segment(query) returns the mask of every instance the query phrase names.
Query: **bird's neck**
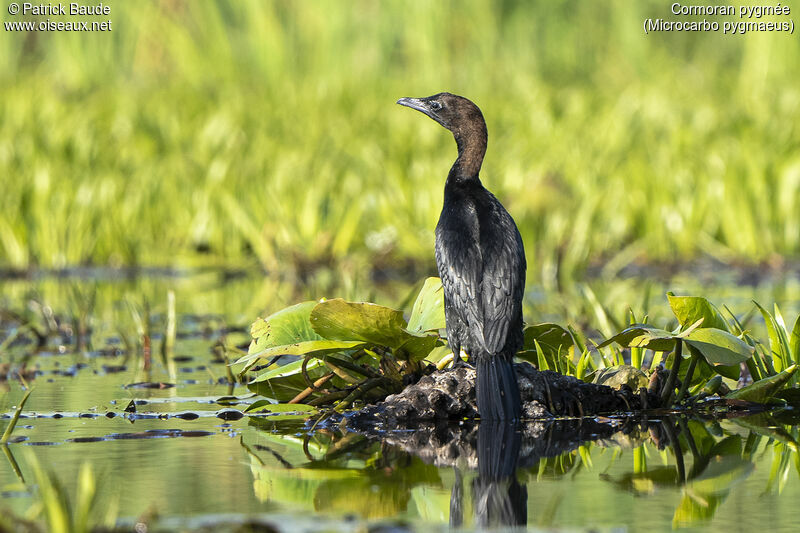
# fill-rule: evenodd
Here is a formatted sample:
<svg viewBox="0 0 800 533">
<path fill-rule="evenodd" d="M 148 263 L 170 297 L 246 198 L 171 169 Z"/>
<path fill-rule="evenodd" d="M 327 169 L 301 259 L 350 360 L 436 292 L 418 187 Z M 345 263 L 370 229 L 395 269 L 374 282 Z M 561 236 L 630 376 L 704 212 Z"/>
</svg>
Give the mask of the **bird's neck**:
<svg viewBox="0 0 800 533">
<path fill-rule="evenodd" d="M 449 173 L 447 183 L 450 184 L 456 184 L 468 182 L 475 182 L 480 183 L 479 174 L 486 150 L 488 137 L 485 124 L 464 133 L 455 133 L 454 135 L 458 149 L 458 156 Z"/>
</svg>

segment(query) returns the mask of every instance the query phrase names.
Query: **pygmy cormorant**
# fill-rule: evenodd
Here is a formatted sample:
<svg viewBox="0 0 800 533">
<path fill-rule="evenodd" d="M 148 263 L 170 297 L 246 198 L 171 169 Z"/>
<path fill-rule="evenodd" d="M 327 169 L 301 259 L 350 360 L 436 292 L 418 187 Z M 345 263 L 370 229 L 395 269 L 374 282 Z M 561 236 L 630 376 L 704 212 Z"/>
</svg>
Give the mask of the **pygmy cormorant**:
<svg viewBox="0 0 800 533">
<path fill-rule="evenodd" d="M 462 347 L 475 363 L 477 375 L 476 391 L 479 412 L 482 419 L 503 420 L 517 420 L 521 418 L 521 403 L 513 363 L 513 356 L 523 344 L 522 298 L 524 290 L 526 263 L 522 240 L 513 219 L 499 201 L 480 182 L 479 173 L 486 150 L 488 136 L 485 121 L 479 108 L 468 99 L 449 93 L 440 93 L 426 98 L 401 98 L 397 103 L 422 112 L 453 133 L 458 149 L 458 156 L 449 173 L 445 184 L 443 208 L 435 232 L 435 252 L 437 265 L 444 291 L 445 314 L 448 340 L 456 362 L 460 362 L 460 351 Z"/>
</svg>

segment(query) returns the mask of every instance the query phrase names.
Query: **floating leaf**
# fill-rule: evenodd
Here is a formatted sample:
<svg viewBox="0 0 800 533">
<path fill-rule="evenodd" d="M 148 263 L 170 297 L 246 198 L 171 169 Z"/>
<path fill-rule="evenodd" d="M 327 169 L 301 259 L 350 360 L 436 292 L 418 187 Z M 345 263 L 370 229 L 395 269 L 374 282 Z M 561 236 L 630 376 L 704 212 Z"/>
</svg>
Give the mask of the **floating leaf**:
<svg viewBox="0 0 800 533">
<path fill-rule="evenodd" d="M 753 348 L 738 338 L 727 332 L 716 328 L 698 328 L 685 338 L 684 342 L 699 351 L 708 363 L 714 366 L 727 366 L 736 365 L 749 359 L 753 354 Z"/>
<path fill-rule="evenodd" d="M 425 280 L 424 284 L 415 301 L 408 323 L 407 329 L 412 332 L 420 333 L 442 329 L 446 327 L 444 309 L 444 295 L 441 280 L 437 277 L 430 277 Z"/>
<path fill-rule="evenodd" d="M 668 299 L 673 312 L 682 327 L 686 327 L 702 319 L 702 328 L 716 328 L 728 332 L 729 328 L 726 322 L 717 308 L 706 299 L 701 297 L 687 296 L 675 296 L 671 293 L 667 293 Z"/>
<path fill-rule="evenodd" d="M 742 400 L 757 403 L 766 403 L 790 381 L 797 369 L 797 365 L 793 365 L 776 375 L 760 380 L 738 390 L 730 392 L 725 398 Z"/>
</svg>

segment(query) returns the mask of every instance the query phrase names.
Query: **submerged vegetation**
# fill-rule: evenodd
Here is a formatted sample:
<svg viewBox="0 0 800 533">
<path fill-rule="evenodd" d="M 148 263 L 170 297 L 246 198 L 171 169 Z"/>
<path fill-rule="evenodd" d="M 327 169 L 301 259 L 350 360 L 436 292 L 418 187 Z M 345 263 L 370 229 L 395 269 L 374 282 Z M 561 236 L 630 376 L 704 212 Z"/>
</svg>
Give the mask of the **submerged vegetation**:
<svg viewBox="0 0 800 533">
<path fill-rule="evenodd" d="M 113 36 L 66 31 L 38 39 L 0 31 L 0 190 L 0 266 L 16 269 L 80 265 L 255 264 L 281 271 L 333 264 L 344 270 L 367 264 L 382 269 L 432 264 L 433 229 L 441 204 L 441 179 L 450 164 L 452 141 L 434 127 L 421 128 L 393 106 L 398 96 L 450 90 L 470 96 L 486 111 L 492 147 L 482 175 L 520 225 L 534 282 L 551 288 L 592 263 L 603 263 L 609 276 L 633 261 L 688 259 L 704 254 L 726 262 L 777 262 L 800 253 L 800 161 L 796 152 L 800 111 L 797 69 L 800 50 L 783 36 L 754 34 L 725 40 L 714 34 L 643 36 L 640 21 L 665 11 L 664 2 L 495 2 L 473 0 L 412 7 L 408 2 L 234 2 L 118 2 L 113 4 Z"/>
<path fill-rule="evenodd" d="M 525 325 L 523 349 L 516 355 L 542 370 L 552 370 L 587 381 L 619 387 L 624 385 L 641 394 L 654 393 L 660 397 L 660 406 L 690 406 L 712 395 L 735 401 L 762 404 L 796 398 L 796 372 L 800 351 L 800 316 L 789 329 L 776 305 L 773 314 L 757 304 L 766 325 L 768 341 L 758 341 L 743 322 L 726 308 L 728 318 L 704 297 L 668 295 L 668 302 L 678 324 L 671 331 L 648 324 L 645 316 L 639 324 L 631 310 L 629 326 L 598 345 L 574 328 L 551 323 Z M 349 302 L 339 299 L 306 302 L 289 307 L 251 325 L 252 340 L 247 354 L 236 361 L 240 376 L 248 375 L 248 388 L 273 401 L 316 406 L 333 405 L 338 410 L 384 398 L 437 367 L 442 368 L 454 360 L 439 336 L 445 325 L 442 287 L 438 278 L 427 278 L 415 301 L 407 322 L 400 311 L 370 303 Z M 264 400 L 253 408 L 270 404 Z"/>
</svg>

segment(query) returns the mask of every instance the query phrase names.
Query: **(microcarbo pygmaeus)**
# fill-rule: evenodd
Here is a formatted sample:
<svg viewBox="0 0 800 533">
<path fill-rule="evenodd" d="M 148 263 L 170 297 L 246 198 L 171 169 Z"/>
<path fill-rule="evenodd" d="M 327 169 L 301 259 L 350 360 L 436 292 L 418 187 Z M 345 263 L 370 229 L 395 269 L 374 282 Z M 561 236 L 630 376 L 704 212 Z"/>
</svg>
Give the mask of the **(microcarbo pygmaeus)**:
<svg viewBox="0 0 800 533">
<path fill-rule="evenodd" d="M 482 419 L 503 420 L 518 420 L 521 416 L 520 397 L 513 364 L 514 354 L 521 348 L 523 340 L 521 303 L 524 290 L 526 263 L 522 240 L 513 219 L 499 201 L 480 182 L 479 173 L 486 150 L 488 136 L 485 121 L 479 108 L 468 99 L 449 93 L 441 93 L 425 98 L 401 98 L 397 103 L 422 112 L 453 133 L 458 149 L 458 156 L 449 173 L 445 184 L 443 208 L 436 228 L 435 251 L 437 266 L 443 285 L 448 342 L 458 364 L 462 347 L 475 364 L 477 375 L 476 391 L 479 412 Z"/>
</svg>

